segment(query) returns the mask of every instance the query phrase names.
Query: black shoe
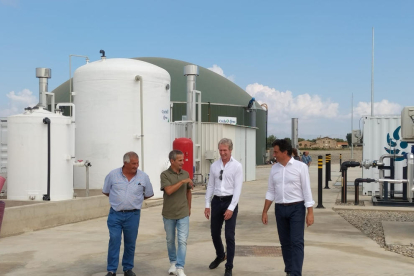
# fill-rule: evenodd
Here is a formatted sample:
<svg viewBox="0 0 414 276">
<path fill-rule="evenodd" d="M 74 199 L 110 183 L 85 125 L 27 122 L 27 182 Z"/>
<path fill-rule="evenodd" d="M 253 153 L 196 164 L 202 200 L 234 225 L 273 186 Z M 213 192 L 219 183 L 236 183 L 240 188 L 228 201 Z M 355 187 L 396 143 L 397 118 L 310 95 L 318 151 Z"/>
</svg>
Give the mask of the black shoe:
<svg viewBox="0 0 414 276">
<path fill-rule="evenodd" d="M 224 276 L 232 276 L 232 269 L 226 269 L 225 272 Z"/>
<path fill-rule="evenodd" d="M 288 272 L 287 271 L 286 276 L 290 276 L 290 272 Z"/>
<path fill-rule="evenodd" d="M 136 274 L 131 270 L 126 270 L 128 271 L 124 271 L 124 276 L 136 276 Z"/>
<path fill-rule="evenodd" d="M 218 267 L 220 263 L 226 260 L 226 256 L 223 257 L 225 258 L 221 258 L 217 257 L 216 258 L 209 266 L 210 269 L 214 269 Z"/>
<path fill-rule="evenodd" d="M 110 272 L 109 272 L 104 276 L 116 276 L 116 273 Z"/>
</svg>

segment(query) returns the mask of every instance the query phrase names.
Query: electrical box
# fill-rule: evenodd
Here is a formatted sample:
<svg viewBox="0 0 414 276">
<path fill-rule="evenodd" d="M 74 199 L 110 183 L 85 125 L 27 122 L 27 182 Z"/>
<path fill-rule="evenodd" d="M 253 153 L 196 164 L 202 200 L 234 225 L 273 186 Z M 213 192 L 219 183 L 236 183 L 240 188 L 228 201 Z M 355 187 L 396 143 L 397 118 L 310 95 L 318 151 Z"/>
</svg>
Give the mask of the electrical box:
<svg viewBox="0 0 414 276">
<path fill-rule="evenodd" d="M 215 158 L 215 151 L 211 150 L 207 150 L 205 153 L 205 159 L 208 160 L 214 160 Z"/>
<path fill-rule="evenodd" d="M 352 141 L 351 139 L 352 144 L 361 144 L 362 139 L 361 139 L 362 137 L 361 130 L 353 130 L 352 133 Z"/>
<path fill-rule="evenodd" d="M 414 142 L 414 107 L 404 107 L 401 113 L 401 140 L 403 141 L 410 142 Z"/>
</svg>

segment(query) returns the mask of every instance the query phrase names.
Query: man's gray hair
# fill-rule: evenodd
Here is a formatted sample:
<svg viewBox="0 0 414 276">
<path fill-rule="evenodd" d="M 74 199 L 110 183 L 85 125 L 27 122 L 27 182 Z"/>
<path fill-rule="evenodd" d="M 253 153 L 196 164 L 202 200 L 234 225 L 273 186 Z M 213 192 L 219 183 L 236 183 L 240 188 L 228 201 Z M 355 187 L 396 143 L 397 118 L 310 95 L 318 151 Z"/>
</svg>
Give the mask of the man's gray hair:
<svg viewBox="0 0 414 276">
<path fill-rule="evenodd" d="M 183 155 L 183 152 L 179 150 L 172 150 L 169 154 L 169 160 L 173 160 L 175 161 L 177 157 L 177 155 Z"/>
<path fill-rule="evenodd" d="M 137 158 L 139 161 L 139 157 L 138 154 L 132 151 L 125 153 L 125 155 L 123 157 L 123 162 L 126 163 L 130 163 L 130 159 L 133 158 Z"/>
<path fill-rule="evenodd" d="M 231 151 L 233 148 L 233 143 L 231 139 L 226 138 L 222 138 L 219 142 L 218 144 L 218 148 L 221 145 L 228 145 L 229 150 Z"/>
</svg>

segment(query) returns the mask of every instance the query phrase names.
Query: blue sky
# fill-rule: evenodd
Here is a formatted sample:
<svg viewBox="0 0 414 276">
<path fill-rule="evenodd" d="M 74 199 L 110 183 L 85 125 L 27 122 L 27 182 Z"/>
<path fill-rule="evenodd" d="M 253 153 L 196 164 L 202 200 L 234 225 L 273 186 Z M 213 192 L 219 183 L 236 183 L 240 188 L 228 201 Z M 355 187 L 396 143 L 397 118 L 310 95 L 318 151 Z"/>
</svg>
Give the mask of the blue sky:
<svg viewBox="0 0 414 276">
<path fill-rule="evenodd" d="M 361 115 L 370 113 L 371 87 L 371 29 L 375 26 L 375 114 L 399 114 L 403 106 L 414 106 L 414 1 L 236 1 L 46 1 L 0 0 L 0 117 L 22 112 L 22 108 L 33 102 L 37 103 L 38 91 L 38 81 L 35 77 L 35 67 L 52 67 L 52 79 L 48 82 L 50 91 L 69 78 L 69 54 L 87 55 L 93 61 L 99 59 L 99 49 L 105 49 L 108 58 L 131 57 L 163 57 L 183 60 L 209 68 L 227 77 L 260 101 L 269 104 L 269 133 L 281 137 L 290 136 L 290 118 L 299 117 L 299 136 L 306 138 L 325 136 L 344 138 L 350 130 L 351 94 L 354 93 L 354 128 L 357 128 Z M 73 70 L 85 63 L 83 59 L 73 58 Z"/>
</svg>

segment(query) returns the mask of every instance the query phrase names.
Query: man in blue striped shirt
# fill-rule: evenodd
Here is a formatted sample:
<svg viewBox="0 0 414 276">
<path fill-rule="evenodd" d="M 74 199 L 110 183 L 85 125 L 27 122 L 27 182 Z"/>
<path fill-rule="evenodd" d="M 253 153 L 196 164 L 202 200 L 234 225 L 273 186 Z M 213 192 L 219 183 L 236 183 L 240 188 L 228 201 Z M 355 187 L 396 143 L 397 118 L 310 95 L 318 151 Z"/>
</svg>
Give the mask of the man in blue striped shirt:
<svg viewBox="0 0 414 276">
<path fill-rule="evenodd" d="M 134 152 L 127 152 L 123 158 L 124 166 L 113 170 L 106 176 L 102 192 L 109 197 L 109 201 L 111 206 L 107 221 L 110 237 L 108 249 L 107 268 L 108 273 L 105 276 L 114 276 L 118 267 L 122 233 L 124 236 L 124 252 L 122 262 L 124 276 L 137 276 L 132 270 L 134 263 L 135 246 L 137 237 L 140 218 L 140 210 L 142 206 L 143 200 L 150 198 L 154 195 L 152 185 L 147 174 L 138 170 L 139 162 L 139 156 Z"/>
</svg>

